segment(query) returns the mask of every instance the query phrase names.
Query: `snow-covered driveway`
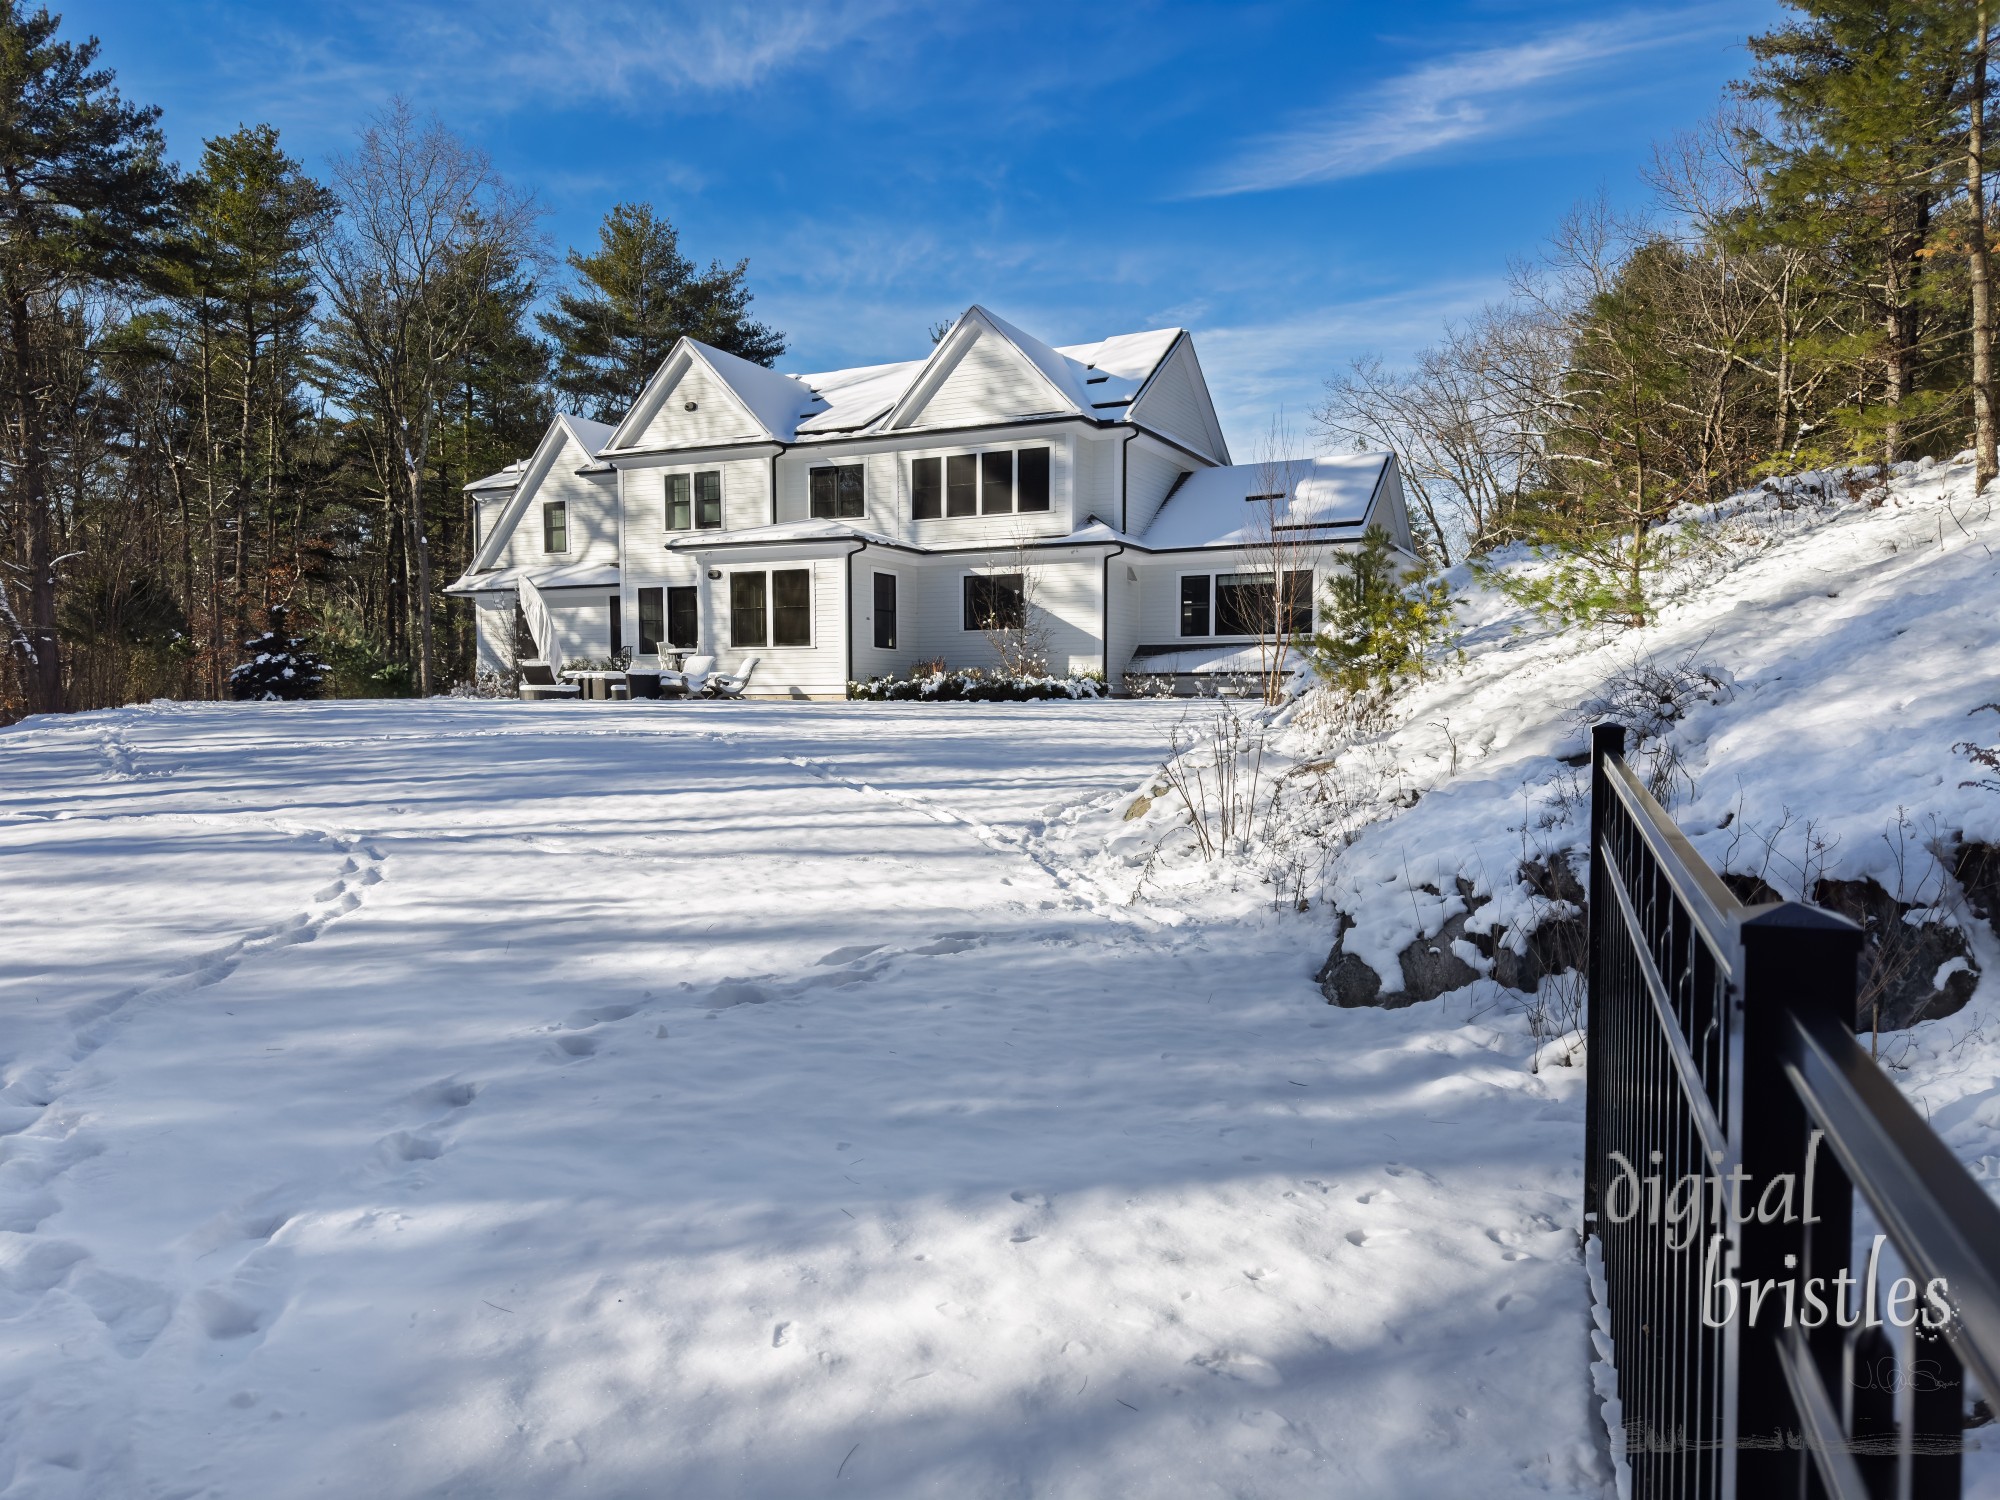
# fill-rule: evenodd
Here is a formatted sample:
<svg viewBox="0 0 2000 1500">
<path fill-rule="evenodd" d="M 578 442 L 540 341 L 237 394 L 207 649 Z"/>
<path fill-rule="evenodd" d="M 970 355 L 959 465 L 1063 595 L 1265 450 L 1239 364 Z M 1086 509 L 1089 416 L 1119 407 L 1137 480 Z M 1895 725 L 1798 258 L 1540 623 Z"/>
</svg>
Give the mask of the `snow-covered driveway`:
<svg viewBox="0 0 2000 1500">
<path fill-rule="evenodd" d="M 1465 997 L 1394 1013 L 1331 1010 L 1309 979 L 1329 937 L 1323 912 L 1174 921 L 1120 906 L 1081 873 L 1091 828 L 1114 818 L 1159 760 L 1173 706 L 529 705 L 446 702 L 146 708 L 20 726 L 0 743 L 0 1496 L 575 1496 L 1476 1496 L 1601 1492 L 1588 1399 L 1585 1289 L 1574 1247 L 1582 1088 L 1572 1069 L 1530 1074 L 1519 1025 Z"/>
</svg>

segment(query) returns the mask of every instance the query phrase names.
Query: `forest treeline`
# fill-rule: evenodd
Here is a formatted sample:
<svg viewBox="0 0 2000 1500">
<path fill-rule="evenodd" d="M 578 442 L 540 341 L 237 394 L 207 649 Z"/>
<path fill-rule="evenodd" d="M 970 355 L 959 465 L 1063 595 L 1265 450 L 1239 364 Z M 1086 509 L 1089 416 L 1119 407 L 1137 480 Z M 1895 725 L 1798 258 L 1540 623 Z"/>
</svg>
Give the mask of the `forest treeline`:
<svg viewBox="0 0 2000 1500">
<path fill-rule="evenodd" d="M 1622 217 L 1597 200 L 1570 213 L 1537 260 L 1512 267 L 1509 297 L 1457 326 L 1405 365 L 1363 357 L 1331 382 L 1317 422 L 1328 439 L 1398 450 L 1422 543 L 1435 563 L 1450 565 L 1519 541 L 1545 545 L 1555 566 L 1507 586 L 1550 614 L 1577 622 L 1644 625 L 1657 571 L 1693 540 L 1683 507 L 1713 503 L 1771 473 L 1976 453 L 1981 484 L 1996 472 L 1988 144 L 1993 134 L 1990 8 L 1973 0 L 1791 0 L 1787 22 L 1749 40 L 1750 67 L 1708 123 L 1656 148 L 1648 173 L 1651 211 Z"/>
<path fill-rule="evenodd" d="M 158 110 L 122 97 L 93 39 L 67 37 L 59 16 L 0 3 L 0 487 L 0 719 L 159 697 L 225 698 L 243 647 L 279 605 L 329 664 L 329 692 L 364 695 L 440 691 L 473 669 L 470 611 L 440 593 L 471 557 L 471 515 L 462 486 L 531 451 L 556 406 L 597 418 L 620 414 L 682 333 L 767 364 L 784 350 L 783 335 L 752 320 L 745 262 L 697 264 L 683 253 L 673 224 L 644 204 L 613 207 L 592 246 L 554 265 L 534 198 L 502 180 L 484 154 L 439 122 L 392 104 L 316 179 L 264 124 L 207 141 L 187 166 L 168 161 Z"/>
</svg>

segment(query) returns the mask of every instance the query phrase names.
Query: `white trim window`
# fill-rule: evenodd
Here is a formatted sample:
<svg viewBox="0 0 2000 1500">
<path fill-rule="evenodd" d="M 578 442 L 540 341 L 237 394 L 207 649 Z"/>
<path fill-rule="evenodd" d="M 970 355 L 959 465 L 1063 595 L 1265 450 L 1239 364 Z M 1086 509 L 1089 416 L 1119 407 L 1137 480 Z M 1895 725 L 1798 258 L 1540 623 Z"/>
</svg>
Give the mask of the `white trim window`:
<svg viewBox="0 0 2000 1500">
<path fill-rule="evenodd" d="M 566 501 L 549 501 L 542 504 L 543 551 L 547 553 L 567 553 L 569 549 Z"/>
<path fill-rule="evenodd" d="M 1261 638 L 1274 633 L 1286 636 L 1308 636 L 1314 628 L 1313 569 L 1285 570 L 1284 611 L 1281 620 L 1270 570 L 1180 574 L 1180 635 L 1184 638 Z"/>
<path fill-rule="evenodd" d="M 1049 512 L 1052 507 L 1052 448 L 1046 445 L 913 458 L 910 467 L 912 518 L 918 520 L 967 518 L 982 515 Z"/>
<path fill-rule="evenodd" d="M 723 527 L 722 476 L 720 469 L 669 473 L 665 478 L 664 528 L 668 531 L 719 529 Z"/>
<path fill-rule="evenodd" d="M 766 570 L 732 570 L 727 574 L 730 641 L 733 648 L 807 648 L 812 646 L 813 608 L 812 569 L 808 566 Z"/>
<path fill-rule="evenodd" d="M 865 516 L 864 465 L 852 464 L 817 466 L 808 470 L 809 512 L 813 519 L 856 519 Z"/>
</svg>

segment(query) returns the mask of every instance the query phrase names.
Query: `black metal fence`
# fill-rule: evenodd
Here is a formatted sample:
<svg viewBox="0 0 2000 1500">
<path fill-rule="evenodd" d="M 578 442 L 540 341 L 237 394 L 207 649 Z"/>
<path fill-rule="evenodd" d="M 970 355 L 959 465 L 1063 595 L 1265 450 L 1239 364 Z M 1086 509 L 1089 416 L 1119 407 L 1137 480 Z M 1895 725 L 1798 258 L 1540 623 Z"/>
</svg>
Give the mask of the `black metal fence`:
<svg viewBox="0 0 2000 1500">
<path fill-rule="evenodd" d="M 1746 908 L 1702 860 L 1623 759 L 1623 730 L 1607 725 L 1593 734 L 1585 1233 L 1599 1243 L 1634 1500 L 1673 1497 L 1899 1500 L 1959 1495 L 1964 1433 L 2000 1392 L 2000 1211 L 1853 1036 L 1860 930 L 1841 917 L 1794 902 Z M 1985 1396 L 1976 1404 L 1966 1369 Z"/>
</svg>

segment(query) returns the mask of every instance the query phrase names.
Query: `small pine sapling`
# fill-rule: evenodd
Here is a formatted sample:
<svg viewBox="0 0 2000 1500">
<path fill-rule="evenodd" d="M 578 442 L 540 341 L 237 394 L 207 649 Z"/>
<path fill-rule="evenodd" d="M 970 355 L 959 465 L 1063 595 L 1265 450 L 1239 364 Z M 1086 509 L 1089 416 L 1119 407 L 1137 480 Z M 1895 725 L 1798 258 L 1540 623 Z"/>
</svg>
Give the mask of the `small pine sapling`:
<svg viewBox="0 0 2000 1500">
<path fill-rule="evenodd" d="M 305 648 L 303 638 L 286 634 L 286 609 L 276 604 L 269 609 L 267 631 L 242 645 L 248 659 L 231 670 L 231 696 L 238 701 L 288 701 L 319 697 L 327 668 L 319 655 Z"/>
<path fill-rule="evenodd" d="M 1317 674 L 1347 693 L 1388 692 L 1399 680 L 1427 676 L 1435 658 L 1453 646 L 1450 591 L 1443 577 L 1426 562 L 1398 571 L 1387 534 L 1378 527 L 1370 527 L 1346 571 L 1335 571 L 1327 582 L 1323 627 L 1312 637 L 1308 655 Z"/>
</svg>

